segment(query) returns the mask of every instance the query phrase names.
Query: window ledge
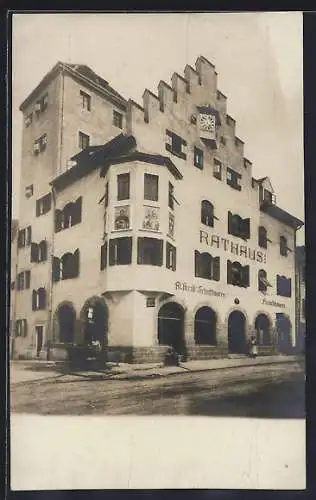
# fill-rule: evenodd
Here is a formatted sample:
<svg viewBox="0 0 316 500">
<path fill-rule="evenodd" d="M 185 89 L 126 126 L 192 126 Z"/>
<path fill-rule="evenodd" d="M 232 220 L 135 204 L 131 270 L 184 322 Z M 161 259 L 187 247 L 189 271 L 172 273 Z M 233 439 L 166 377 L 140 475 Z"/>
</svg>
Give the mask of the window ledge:
<svg viewBox="0 0 316 500">
<path fill-rule="evenodd" d="M 117 233 L 128 232 L 132 231 L 132 228 L 128 228 L 124 229 L 114 229 L 110 232 L 113 233 Z"/>
<path fill-rule="evenodd" d="M 137 231 L 146 232 L 158 234 L 162 234 L 162 231 L 158 230 L 151 229 L 139 228 L 139 230 Z"/>
</svg>

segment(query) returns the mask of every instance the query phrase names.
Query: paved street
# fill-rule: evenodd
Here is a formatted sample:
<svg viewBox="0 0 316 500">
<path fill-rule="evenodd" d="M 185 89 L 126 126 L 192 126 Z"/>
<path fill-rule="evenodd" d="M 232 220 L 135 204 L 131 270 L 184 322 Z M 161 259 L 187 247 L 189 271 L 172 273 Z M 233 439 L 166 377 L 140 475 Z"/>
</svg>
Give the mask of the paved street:
<svg viewBox="0 0 316 500">
<path fill-rule="evenodd" d="M 34 413 L 46 415 L 88 415 L 92 414 L 115 415 L 185 415 L 228 416 L 270 418 L 304 418 L 304 368 L 299 361 L 286 362 L 261 365 L 243 366 L 199 372 L 189 371 L 158 378 L 117 380 L 71 374 L 61 374 L 36 380 L 31 380 L 11 385 L 11 406 L 13 412 L 24 413 Z"/>
</svg>

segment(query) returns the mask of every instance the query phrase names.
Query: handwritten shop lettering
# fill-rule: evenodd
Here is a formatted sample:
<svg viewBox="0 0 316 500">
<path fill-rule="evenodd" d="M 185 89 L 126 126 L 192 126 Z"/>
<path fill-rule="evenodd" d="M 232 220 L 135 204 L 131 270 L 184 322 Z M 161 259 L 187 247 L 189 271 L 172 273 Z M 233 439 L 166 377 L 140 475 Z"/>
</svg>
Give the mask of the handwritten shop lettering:
<svg viewBox="0 0 316 500">
<path fill-rule="evenodd" d="M 178 290 L 206 295 L 222 297 L 225 297 L 225 294 L 223 292 L 219 292 L 210 288 L 206 288 L 202 286 L 198 286 L 184 282 L 177 281 L 175 284 L 175 289 Z"/>
<path fill-rule="evenodd" d="M 266 263 L 266 252 L 259 251 L 238 243 L 236 243 L 228 239 L 214 234 L 210 234 L 205 231 L 200 230 L 200 243 L 205 243 L 206 245 L 220 249 L 220 248 L 237 256 L 244 257 L 259 263 Z"/>
<path fill-rule="evenodd" d="M 264 305 L 268 305 L 281 308 L 285 308 L 285 304 L 277 302 L 278 301 L 272 300 L 263 299 L 262 302 Z"/>
</svg>

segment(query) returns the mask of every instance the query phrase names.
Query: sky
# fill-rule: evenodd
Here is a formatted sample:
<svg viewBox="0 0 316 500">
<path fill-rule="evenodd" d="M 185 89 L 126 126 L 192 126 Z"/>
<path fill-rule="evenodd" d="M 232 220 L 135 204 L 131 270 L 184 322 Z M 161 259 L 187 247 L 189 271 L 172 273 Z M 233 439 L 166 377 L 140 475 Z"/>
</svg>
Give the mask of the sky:
<svg viewBox="0 0 316 500">
<path fill-rule="evenodd" d="M 13 179 L 12 214 L 14 218 L 19 216 L 19 183 L 20 179 L 22 115 L 18 108 L 21 103 L 57 61 L 87 64 L 127 99 L 131 98 L 142 105 L 142 95 L 146 87 L 156 94 L 159 80 L 170 82 L 173 71 L 182 74 L 186 64 L 194 65 L 198 56 L 203 55 L 215 65 L 218 76 L 218 87 L 227 97 L 227 111 L 236 121 L 236 135 L 245 142 L 245 155 L 253 164 L 253 177 L 269 176 L 277 197 L 277 205 L 304 221 L 303 95 L 303 21 L 301 12 L 278 12 L 246 13 L 112 14 L 105 13 L 83 14 L 14 14 L 12 40 L 12 124 L 13 158 L 12 175 Z M 304 244 L 304 228 L 298 232 L 298 244 Z"/>
</svg>

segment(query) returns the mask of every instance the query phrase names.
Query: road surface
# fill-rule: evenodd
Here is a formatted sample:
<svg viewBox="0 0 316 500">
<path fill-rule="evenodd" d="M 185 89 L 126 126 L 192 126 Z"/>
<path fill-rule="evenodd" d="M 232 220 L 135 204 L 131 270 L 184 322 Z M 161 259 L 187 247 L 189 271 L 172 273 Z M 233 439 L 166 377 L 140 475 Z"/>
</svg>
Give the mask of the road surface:
<svg viewBox="0 0 316 500">
<path fill-rule="evenodd" d="M 305 378 L 303 365 L 297 362 L 268 365 L 248 366 L 220 369 L 201 372 L 187 372 L 159 378 L 139 380 L 98 380 L 67 375 L 16 384 L 11 387 L 11 410 L 17 413 L 32 413 L 46 415 L 88 415 L 92 414 L 115 415 L 180 415 L 225 416 L 269 418 L 305 418 L 304 407 Z"/>
</svg>

